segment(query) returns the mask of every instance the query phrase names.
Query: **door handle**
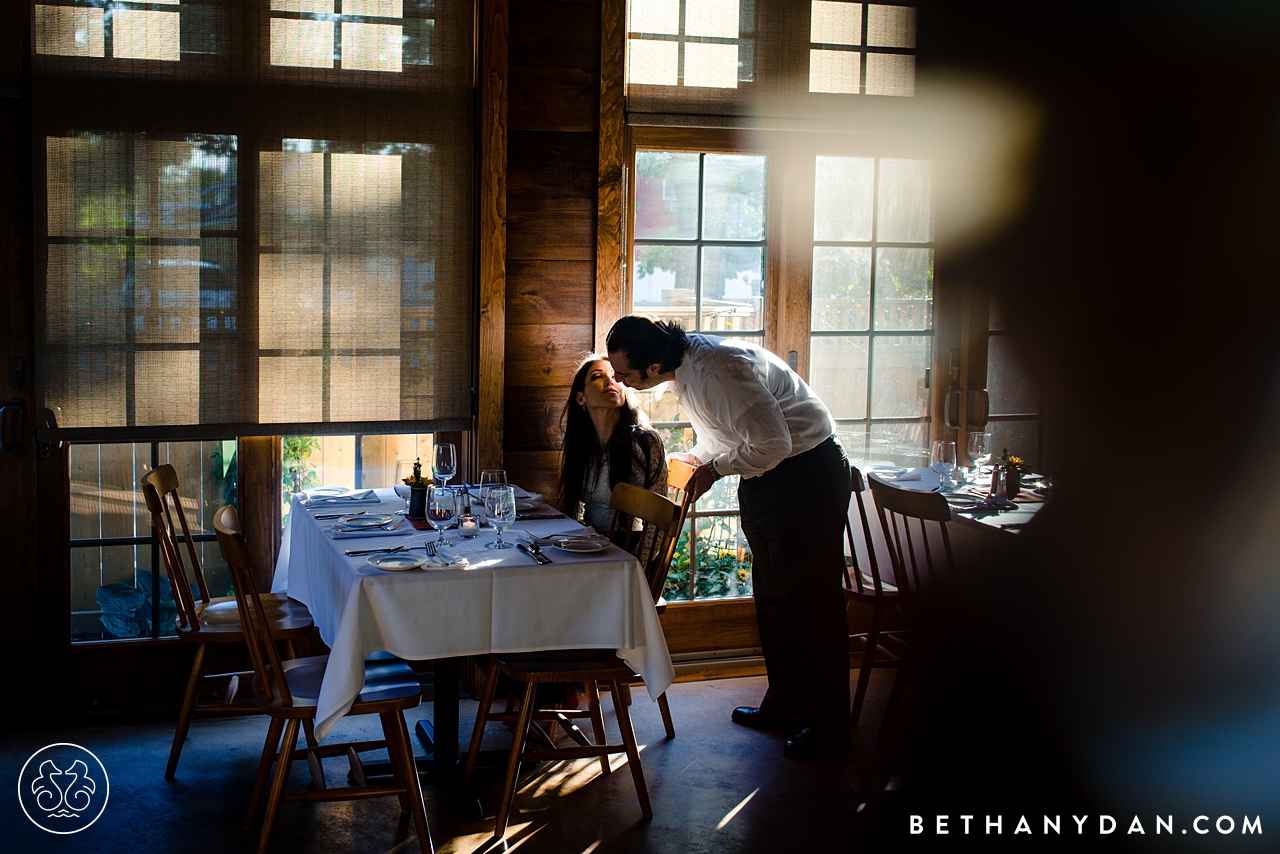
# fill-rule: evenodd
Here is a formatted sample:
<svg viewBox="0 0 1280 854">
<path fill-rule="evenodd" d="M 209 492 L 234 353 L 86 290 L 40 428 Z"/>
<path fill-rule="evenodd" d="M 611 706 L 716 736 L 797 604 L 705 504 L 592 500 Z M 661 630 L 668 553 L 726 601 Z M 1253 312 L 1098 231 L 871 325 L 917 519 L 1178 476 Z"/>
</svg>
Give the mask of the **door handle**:
<svg viewBox="0 0 1280 854">
<path fill-rule="evenodd" d="M 22 459 L 24 451 L 23 444 L 23 437 L 25 432 L 24 405 L 22 398 L 15 398 L 0 408 L 0 450 L 9 453 L 15 461 Z M 17 442 L 11 442 L 7 440 L 11 421 L 16 425 Z"/>
<path fill-rule="evenodd" d="M 954 386 L 947 391 L 944 399 L 943 418 L 946 428 L 950 431 L 957 431 L 960 426 L 960 404 L 962 391 L 958 386 Z"/>
<path fill-rule="evenodd" d="M 968 424 L 971 431 L 975 430 L 980 431 L 984 430 L 988 422 L 989 416 L 989 393 L 984 389 L 969 389 L 968 409 L 969 413 Z"/>
</svg>

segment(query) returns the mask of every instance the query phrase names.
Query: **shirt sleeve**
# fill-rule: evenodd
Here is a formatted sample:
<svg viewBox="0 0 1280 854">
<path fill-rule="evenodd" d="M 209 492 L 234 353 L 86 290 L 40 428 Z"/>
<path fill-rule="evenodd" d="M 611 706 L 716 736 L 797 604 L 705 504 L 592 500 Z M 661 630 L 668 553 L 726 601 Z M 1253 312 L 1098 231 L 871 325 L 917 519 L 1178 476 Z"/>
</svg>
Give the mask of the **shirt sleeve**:
<svg viewBox="0 0 1280 854">
<path fill-rule="evenodd" d="M 707 425 L 729 449 L 713 456 L 717 470 L 720 474 L 759 475 L 773 468 L 790 454 L 792 447 L 790 430 L 780 405 L 745 359 L 736 359 L 708 376 L 703 388 L 701 405 L 711 423 Z"/>
</svg>

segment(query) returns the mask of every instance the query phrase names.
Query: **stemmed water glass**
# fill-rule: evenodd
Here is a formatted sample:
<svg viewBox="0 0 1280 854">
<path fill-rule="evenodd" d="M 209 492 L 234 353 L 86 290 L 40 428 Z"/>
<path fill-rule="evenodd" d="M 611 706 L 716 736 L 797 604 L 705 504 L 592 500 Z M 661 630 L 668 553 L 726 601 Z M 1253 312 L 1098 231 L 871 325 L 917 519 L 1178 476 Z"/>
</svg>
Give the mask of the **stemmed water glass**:
<svg viewBox="0 0 1280 854">
<path fill-rule="evenodd" d="M 931 468 L 940 475 L 940 490 L 945 492 L 954 488 L 951 475 L 956 465 L 956 447 L 954 441 L 946 440 L 939 440 L 934 442 L 932 452 L 932 461 Z"/>
<path fill-rule="evenodd" d="M 483 492 L 485 512 L 487 519 L 497 532 L 497 538 L 495 542 L 486 544 L 486 548 L 499 549 L 513 548 L 513 544 L 502 540 L 502 531 L 516 521 L 516 509 L 513 487 L 504 485 L 491 485 Z"/>
<path fill-rule="evenodd" d="M 446 486 L 448 481 L 455 476 L 457 469 L 457 458 L 455 445 L 450 443 L 444 443 L 436 446 L 435 451 L 433 470 L 434 479 L 442 486 Z"/>
<path fill-rule="evenodd" d="M 503 486 L 507 485 L 507 476 L 505 470 L 497 469 L 486 469 L 482 471 L 479 483 L 479 496 L 483 512 L 485 494 L 490 486 Z"/>
<path fill-rule="evenodd" d="M 428 524 L 440 534 L 436 542 L 437 546 L 444 541 L 444 530 L 451 526 L 455 517 L 457 496 L 455 490 L 442 486 L 431 486 L 428 491 L 426 512 Z"/>
<path fill-rule="evenodd" d="M 404 481 L 412 478 L 414 462 L 413 460 L 398 460 L 396 464 L 393 489 L 396 495 L 404 499 L 406 503 L 405 508 L 394 512 L 398 515 L 408 515 L 409 501 L 412 493 L 410 485 Z"/>
<path fill-rule="evenodd" d="M 989 464 L 992 458 L 991 452 L 986 448 L 986 437 L 984 432 L 976 431 L 971 431 L 968 435 L 967 455 L 977 468 L 976 475 L 982 476 L 982 467 Z"/>
</svg>

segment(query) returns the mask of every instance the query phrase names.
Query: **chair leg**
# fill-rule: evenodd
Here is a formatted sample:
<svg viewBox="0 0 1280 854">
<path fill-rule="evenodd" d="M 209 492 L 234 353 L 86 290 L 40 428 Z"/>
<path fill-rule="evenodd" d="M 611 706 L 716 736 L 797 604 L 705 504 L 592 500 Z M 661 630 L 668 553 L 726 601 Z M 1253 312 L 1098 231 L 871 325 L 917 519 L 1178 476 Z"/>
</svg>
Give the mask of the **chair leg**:
<svg viewBox="0 0 1280 854">
<path fill-rule="evenodd" d="M 434 854 L 434 848 L 427 819 L 420 780 L 415 763 L 407 726 L 402 712 L 398 711 L 387 715 L 388 720 L 384 720 L 384 731 L 389 750 L 394 738 L 401 756 L 401 765 L 407 769 L 405 784 L 409 810 L 413 817 L 418 836 L 421 854 Z"/>
<path fill-rule="evenodd" d="M 466 758 L 464 766 L 464 779 L 469 783 L 472 778 L 483 739 L 485 729 L 494 695 L 496 691 L 500 671 L 496 663 L 491 661 L 489 671 L 482 689 L 470 746 Z"/>
<path fill-rule="evenodd" d="M 398 797 L 402 812 L 410 812 L 409 788 L 410 789 L 409 775 L 416 775 L 416 770 L 410 758 L 410 765 L 406 767 L 403 754 L 403 746 L 398 743 L 398 729 L 393 718 L 400 713 L 396 712 L 383 712 L 379 715 L 381 721 L 393 776 L 397 784 L 403 788 Z"/>
<path fill-rule="evenodd" d="M 282 732 L 285 722 L 283 718 L 271 718 L 267 735 L 265 741 L 243 826 L 247 830 L 252 828 L 271 767 L 277 753 Z"/>
<path fill-rule="evenodd" d="M 670 711 L 666 693 L 665 692 L 659 696 L 657 701 L 664 726 L 667 738 L 674 738 L 675 734 L 673 722 Z"/>
<path fill-rule="evenodd" d="M 600 701 L 598 686 L 595 680 L 588 679 L 584 682 L 589 714 L 593 730 L 594 740 L 597 745 L 604 745 L 607 738 Z M 611 774 L 611 769 L 608 754 L 603 754 L 599 757 L 602 774 Z"/>
<path fill-rule="evenodd" d="M 195 708 L 199 685 L 203 677 L 205 656 L 207 644 L 201 643 L 197 648 L 192 666 L 190 671 L 165 773 L 165 780 L 173 780 Z"/>
<path fill-rule="evenodd" d="M 614 679 L 611 683 L 611 690 L 615 700 L 615 712 L 628 758 L 634 782 L 644 818 L 652 819 L 653 814 L 642 769 L 638 748 L 628 709 L 625 703 L 616 703 L 616 698 L 620 696 L 621 684 Z"/>
<path fill-rule="evenodd" d="M 866 638 L 866 649 L 863 654 L 851 712 L 851 726 L 856 727 L 858 723 L 865 698 L 880 636 L 879 628 L 880 616 L 880 609 L 876 607 Z"/>
<path fill-rule="evenodd" d="M 277 758 L 275 773 L 268 796 L 268 800 L 258 847 L 258 854 L 265 854 L 287 782 L 292 762 L 292 754 L 297 742 L 300 726 L 300 718 L 290 718 L 285 725 L 284 735 Z"/>
<path fill-rule="evenodd" d="M 530 682 L 526 683 L 518 718 L 515 726 L 513 744 L 510 752 L 503 792 L 495 823 L 494 839 L 504 838 L 517 785 L 520 766 L 520 756 L 523 749 L 535 702 L 537 684 Z"/>
</svg>

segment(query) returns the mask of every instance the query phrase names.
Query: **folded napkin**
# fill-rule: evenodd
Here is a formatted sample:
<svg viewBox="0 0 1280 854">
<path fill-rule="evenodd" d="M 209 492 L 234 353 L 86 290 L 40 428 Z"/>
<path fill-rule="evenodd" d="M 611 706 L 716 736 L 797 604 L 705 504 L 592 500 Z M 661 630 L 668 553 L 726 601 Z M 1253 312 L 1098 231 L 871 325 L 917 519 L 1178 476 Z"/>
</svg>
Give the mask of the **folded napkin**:
<svg viewBox="0 0 1280 854">
<path fill-rule="evenodd" d="M 381 499 L 376 495 L 373 489 L 354 491 L 341 495 L 330 495 L 320 494 L 314 495 L 309 492 L 304 491 L 308 505 L 342 505 L 356 503 L 381 503 Z"/>
<path fill-rule="evenodd" d="M 912 473 L 895 476 L 887 475 L 883 476 L 883 479 L 890 482 L 896 482 L 919 481 L 922 479 L 920 473 Z"/>
<path fill-rule="evenodd" d="M 400 517 L 397 521 L 393 522 L 382 528 L 350 528 L 340 525 L 325 530 L 326 535 L 334 539 L 359 538 L 385 536 L 395 536 L 406 535 L 414 532 L 413 527 L 404 525 L 404 517 Z"/>
<path fill-rule="evenodd" d="M 457 552 L 450 545 L 442 544 L 437 547 L 435 556 L 428 556 L 428 568 L 461 568 L 468 565 L 468 559 Z"/>
</svg>

